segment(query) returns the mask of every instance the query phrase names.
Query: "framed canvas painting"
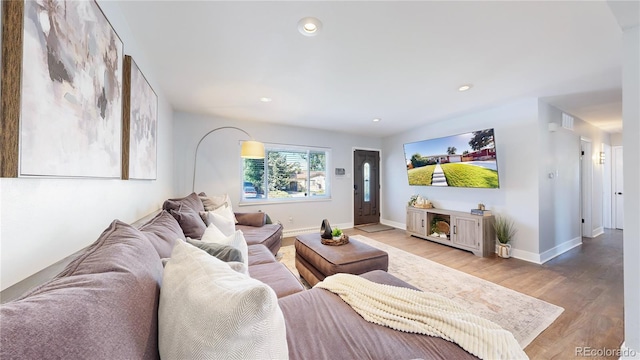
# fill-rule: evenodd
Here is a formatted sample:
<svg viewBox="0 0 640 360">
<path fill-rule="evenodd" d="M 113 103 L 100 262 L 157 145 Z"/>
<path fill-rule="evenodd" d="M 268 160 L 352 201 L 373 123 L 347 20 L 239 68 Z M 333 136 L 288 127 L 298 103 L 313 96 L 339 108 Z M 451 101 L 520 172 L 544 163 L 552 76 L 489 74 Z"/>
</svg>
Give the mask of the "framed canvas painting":
<svg viewBox="0 0 640 360">
<path fill-rule="evenodd" d="M 127 55 L 124 64 L 123 141 L 123 166 L 122 171 L 123 179 L 134 179 L 155 180 L 157 172 L 157 148 L 158 100 L 157 96 L 132 57 Z"/>
<path fill-rule="evenodd" d="M 80 177 L 121 178 L 122 88 L 123 43 L 95 1 L 66 1 L 28 0 L 24 1 L 9 1 L 3 12 L 3 53 L 11 52 L 7 65 L 17 63 L 19 67 L 12 66 L 2 75 L 7 77 L 2 86 L 9 85 L 8 92 L 15 89 L 18 101 L 2 114 L 2 118 L 11 122 L 19 121 L 17 128 L 19 139 L 18 176 Z M 14 33 L 6 36 L 7 31 Z"/>
</svg>

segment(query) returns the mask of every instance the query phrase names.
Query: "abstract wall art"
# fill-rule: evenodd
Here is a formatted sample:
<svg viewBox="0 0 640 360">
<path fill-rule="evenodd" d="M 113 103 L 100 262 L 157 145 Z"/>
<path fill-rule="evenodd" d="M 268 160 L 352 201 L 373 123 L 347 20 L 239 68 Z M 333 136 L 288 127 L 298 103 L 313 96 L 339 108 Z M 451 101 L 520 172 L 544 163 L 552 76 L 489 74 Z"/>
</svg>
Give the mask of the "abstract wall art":
<svg viewBox="0 0 640 360">
<path fill-rule="evenodd" d="M 123 154 L 122 169 L 123 179 L 132 179 L 155 180 L 157 172 L 157 146 L 158 100 L 157 96 L 132 57 L 126 55 L 124 65 L 123 120 Z"/>
<path fill-rule="evenodd" d="M 123 44 L 95 1 L 78 1 L 28 0 L 26 1 L 8 1 L 3 11 L 3 54 L 10 50 L 9 63 L 19 62 L 20 68 L 6 73 L 8 77 L 2 85 L 9 83 L 9 89 L 19 87 L 17 104 L 12 104 L 13 109 L 3 110 L 2 120 L 15 124 L 15 115 L 19 116 L 19 176 L 80 177 L 121 178 L 122 88 Z M 3 168 L 3 176 L 12 175 Z"/>
</svg>

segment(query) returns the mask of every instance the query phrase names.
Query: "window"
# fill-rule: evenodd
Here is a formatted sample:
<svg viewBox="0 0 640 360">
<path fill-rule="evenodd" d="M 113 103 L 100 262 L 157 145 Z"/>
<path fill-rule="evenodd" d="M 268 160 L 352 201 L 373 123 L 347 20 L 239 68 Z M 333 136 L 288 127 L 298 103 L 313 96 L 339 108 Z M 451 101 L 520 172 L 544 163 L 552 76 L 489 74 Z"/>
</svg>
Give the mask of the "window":
<svg viewBox="0 0 640 360">
<path fill-rule="evenodd" d="M 330 149 L 303 147 L 288 145 L 265 144 L 265 159 L 242 159 L 243 165 L 243 171 L 242 198 L 243 202 L 264 201 L 275 202 L 297 200 L 320 199 L 330 198 L 330 190 L 328 173 L 330 153 Z"/>
</svg>

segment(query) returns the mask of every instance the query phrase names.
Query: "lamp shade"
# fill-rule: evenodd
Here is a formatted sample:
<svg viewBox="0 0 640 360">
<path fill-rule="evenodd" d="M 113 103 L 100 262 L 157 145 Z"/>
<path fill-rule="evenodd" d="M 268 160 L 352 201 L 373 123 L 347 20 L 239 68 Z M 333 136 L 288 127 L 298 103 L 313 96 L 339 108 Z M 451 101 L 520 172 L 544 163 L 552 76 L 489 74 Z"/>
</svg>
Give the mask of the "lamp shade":
<svg viewBox="0 0 640 360">
<path fill-rule="evenodd" d="M 241 150 L 241 157 L 251 159 L 265 159 L 265 151 L 264 144 L 260 142 L 253 140 L 247 140 L 242 143 Z"/>
</svg>

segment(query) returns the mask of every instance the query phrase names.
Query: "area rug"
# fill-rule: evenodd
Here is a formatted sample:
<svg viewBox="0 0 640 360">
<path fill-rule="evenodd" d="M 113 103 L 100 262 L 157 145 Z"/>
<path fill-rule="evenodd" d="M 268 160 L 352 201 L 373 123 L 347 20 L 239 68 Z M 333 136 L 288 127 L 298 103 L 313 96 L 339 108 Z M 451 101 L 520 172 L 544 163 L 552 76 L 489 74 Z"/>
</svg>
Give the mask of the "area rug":
<svg viewBox="0 0 640 360">
<path fill-rule="evenodd" d="M 361 235 L 355 235 L 350 237 L 385 251 L 389 254 L 389 273 L 403 280 L 424 291 L 434 292 L 457 302 L 474 313 L 498 324 L 511 332 L 523 348 L 529 344 L 557 318 L 565 310 L 560 307 L 476 277 L 371 239 Z M 293 245 L 281 248 L 282 257 L 280 261 L 284 264 L 299 278 L 298 272 L 295 268 L 295 250 Z"/>
<path fill-rule="evenodd" d="M 356 226 L 356 228 L 365 232 L 370 233 L 384 231 L 394 229 L 393 227 L 387 225 L 379 224 L 372 224 L 374 225 Z"/>
</svg>

